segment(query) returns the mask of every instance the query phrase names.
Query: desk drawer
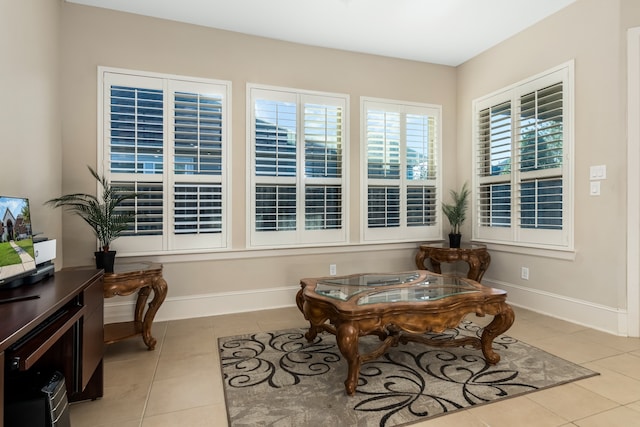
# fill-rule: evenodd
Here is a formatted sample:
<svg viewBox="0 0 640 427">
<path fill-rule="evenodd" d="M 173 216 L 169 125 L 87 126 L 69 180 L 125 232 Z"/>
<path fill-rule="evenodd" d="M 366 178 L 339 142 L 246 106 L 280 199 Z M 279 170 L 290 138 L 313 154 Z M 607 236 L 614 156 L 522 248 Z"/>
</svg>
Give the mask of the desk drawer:
<svg viewBox="0 0 640 427">
<path fill-rule="evenodd" d="M 6 351 L 10 369 L 15 370 L 25 371 L 29 369 L 75 325 L 82 316 L 84 312 L 84 307 L 78 306 L 71 306 L 55 314 L 44 322 L 37 328 L 10 347 Z"/>
</svg>

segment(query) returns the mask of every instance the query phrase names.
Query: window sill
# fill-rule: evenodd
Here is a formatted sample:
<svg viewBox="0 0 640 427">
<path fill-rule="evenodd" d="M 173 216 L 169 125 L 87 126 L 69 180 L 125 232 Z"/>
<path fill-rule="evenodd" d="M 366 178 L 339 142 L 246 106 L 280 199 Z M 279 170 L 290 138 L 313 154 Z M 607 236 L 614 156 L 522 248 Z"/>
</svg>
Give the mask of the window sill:
<svg viewBox="0 0 640 427">
<path fill-rule="evenodd" d="M 407 242 L 376 244 L 367 243 L 357 244 L 349 244 L 334 246 L 299 247 L 295 248 L 265 248 L 243 249 L 232 249 L 211 251 L 205 252 L 148 254 L 136 253 L 134 254 L 118 253 L 118 257 L 126 258 L 128 262 L 134 262 L 138 260 L 144 260 L 163 263 L 228 260 L 237 259 L 250 259 L 270 257 L 280 257 L 303 256 L 331 253 L 333 254 L 361 252 L 371 252 L 393 250 L 417 249 L 419 245 L 426 242 L 421 241 L 419 242 Z"/>
<path fill-rule="evenodd" d="M 525 246 L 512 245 L 491 243 L 492 242 L 473 241 L 472 243 L 482 244 L 486 246 L 489 251 L 509 253 L 535 256 L 570 261 L 574 261 L 576 257 L 576 251 L 569 249 L 554 249 Z"/>
</svg>

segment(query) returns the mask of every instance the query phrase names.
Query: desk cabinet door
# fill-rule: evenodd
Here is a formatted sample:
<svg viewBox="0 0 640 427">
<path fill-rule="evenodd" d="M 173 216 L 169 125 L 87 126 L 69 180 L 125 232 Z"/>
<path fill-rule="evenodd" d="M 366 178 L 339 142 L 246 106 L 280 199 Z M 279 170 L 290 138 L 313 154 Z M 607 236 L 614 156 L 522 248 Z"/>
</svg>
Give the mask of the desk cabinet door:
<svg viewBox="0 0 640 427">
<path fill-rule="evenodd" d="M 103 319 L 104 313 L 103 290 L 103 284 L 102 277 L 85 289 L 84 294 L 85 315 L 82 322 L 82 341 L 81 346 L 82 350 L 81 363 L 81 387 L 83 391 L 103 358 L 104 350 L 104 328 Z"/>
</svg>

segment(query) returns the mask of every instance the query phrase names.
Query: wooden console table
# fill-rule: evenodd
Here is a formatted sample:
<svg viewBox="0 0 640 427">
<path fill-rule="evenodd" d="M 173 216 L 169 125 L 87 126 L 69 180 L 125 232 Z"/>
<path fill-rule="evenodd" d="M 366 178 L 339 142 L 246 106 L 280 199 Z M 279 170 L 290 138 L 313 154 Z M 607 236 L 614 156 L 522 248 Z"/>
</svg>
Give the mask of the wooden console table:
<svg viewBox="0 0 640 427">
<path fill-rule="evenodd" d="M 135 263 L 116 263 L 113 273 L 104 273 L 104 298 L 129 295 L 138 292 L 133 321 L 105 324 L 104 342 L 108 344 L 138 335 L 142 335 L 143 340 L 149 350 L 154 350 L 157 341 L 151 334 L 152 323 L 157 312 L 166 297 L 168 286 L 162 275 L 162 264 L 147 262 L 139 262 Z M 152 290 L 154 295 L 145 313 L 145 306 Z"/>
<path fill-rule="evenodd" d="M 490 265 L 491 259 L 490 255 L 487 250 L 486 246 L 475 244 L 462 244 L 460 248 L 450 248 L 447 244 L 439 243 L 421 244 L 415 259 L 417 268 L 421 270 L 426 268 L 424 263 L 428 258 L 434 272 L 441 273 L 441 269 L 440 265 L 442 262 L 449 263 L 460 261 L 466 262 L 469 266 L 467 278 L 480 282 L 484 274 Z"/>
</svg>

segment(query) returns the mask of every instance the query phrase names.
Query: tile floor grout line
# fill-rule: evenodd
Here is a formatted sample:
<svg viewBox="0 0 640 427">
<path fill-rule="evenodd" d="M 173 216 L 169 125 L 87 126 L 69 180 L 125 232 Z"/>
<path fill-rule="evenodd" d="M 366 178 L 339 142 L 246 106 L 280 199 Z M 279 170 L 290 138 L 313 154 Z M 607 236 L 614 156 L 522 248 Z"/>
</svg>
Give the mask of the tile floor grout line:
<svg viewBox="0 0 640 427">
<path fill-rule="evenodd" d="M 621 360 L 624 366 L 616 366 L 618 370 L 613 370 L 611 366 L 607 366 L 607 372 L 600 377 L 576 382 L 576 386 L 591 393 L 596 393 L 595 400 L 601 404 L 606 400 L 616 403 L 613 408 L 606 410 L 600 410 L 594 414 L 584 415 L 589 411 L 580 409 L 574 413 L 570 411 L 563 415 L 557 412 L 557 403 L 554 399 L 554 405 L 541 405 L 554 414 L 561 417 L 571 414 L 568 423 L 560 425 L 576 427 L 589 424 L 592 420 L 601 426 L 606 417 L 619 417 L 627 423 L 621 425 L 635 425 L 640 408 L 640 400 L 626 402 L 627 398 L 638 399 L 635 395 L 640 388 L 640 374 L 634 362 L 640 357 L 640 340 L 626 337 L 620 339 L 619 344 L 616 339 L 611 338 L 614 345 L 605 341 L 607 347 L 616 352 L 613 356 L 604 356 L 597 350 L 598 346 L 587 346 L 595 338 L 599 337 L 598 331 L 588 329 L 576 331 L 571 325 L 567 325 L 563 322 L 556 322 L 551 318 L 524 310 L 517 313 L 516 320 L 519 327 L 507 335 L 535 346 L 555 356 L 567 349 L 567 344 L 586 347 L 584 351 L 594 359 L 572 363 L 598 371 L 594 366 L 599 363 L 610 362 L 608 358 L 626 355 L 635 357 Z M 308 323 L 300 319 L 303 315 L 296 310 L 294 311 L 277 309 L 272 311 L 262 312 L 249 316 L 245 313 L 241 316 L 205 316 L 211 318 L 205 323 L 213 328 L 213 358 L 219 350 L 217 341 L 219 337 L 233 335 L 230 331 L 236 328 L 245 329 L 251 328 L 249 332 L 263 331 L 272 321 L 277 327 L 269 327 L 270 330 L 294 327 L 308 328 Z M 169 352 L 173 352 L 172 338 L 167 334 L 172 322 L 168 321 L 158 330 L 160 339 L 156 349 L 155 363 L 148 358 L 143 359 L 149 361 L 148 372 L 152 372 L 150 385 L 146 388 L 147 394 L 143 401 L 143 405 L 137 404 L 137 410 L 142 409 L 138 418 L 134 417 L 128 419 L 126 426 L 141 426 L 151 424 L 151 420 L 146 422 L 146 412 L 151 403 L 150 396 L 158 371 L 161 354 L 165 351 L 165 345 L 169 344 Z M 82 422 L 76 425 L 88 427 L 95 424 L 95 419 L 101 419 L 100 405 L 96 405 L 96 411 L 78 409 L 83 405 L 91 405 L 90 401 L 75 406 L 75 412 L 82 416 Z M 492 414 L 482 414 L 484 419 L 479 418 L 473 410 L 463 410 L 471 417 L 478 426 L 501 425 L 509 425 L 492 418 Z M 540 337 L 538 333 L 541 325 L 550 325 L 554 334 L 559 331 L 559 338 L 564 335 L 565 339 L 556 339 L 542 345 L 537 342 L 550 337 Z M 221 410 L 216 403 L 214 410 L 217 418 L 208 425 L 213 426 L 225 425 L 219 421 L 226 420 L 226 403 L 223 396 Z M 169 413 L 163 413 L 158 415 L 157 422 L 170 421 L 174 425 L 181 425 L 176 423 L 177 418 Z M 621 384 L 611 383 L 619 377 L 624 379 L 624 387 L 628 387 L 628 393 Z M 112 407 L 103 408 L 106 423 Z M 516 410 L 510 417 L 524 421 Z M 594 402 L 585 402 L 581 400 L 574 404 L 590 406 Z M 245 325 L 239 325 L 251 317 L 252 327 Z M 116 352 L 117 356 L 121 357 L 128 353 Z M 630 414 L 637 414 L 632 417 L 633 422 L 628 422 Z M 137 346 L 132 346 L 131 352 L 137 352 Z M 149 415 L 155 424 L 157 417 Z M 123 423 L 107 424 L 113 426 L 118 426 Z M 295 324 L 286 327 L 287 322 Z M 452 421 L 458 419 L 452 414 Z M 445 422 L 437 425 L 451 425 Z M 181 322 L 176 326 L 185 327 Z M 199 325 L 199 321 L 194 323 L 194 327 Z M 143 372 L 131 375 L 141 375 L 141 379 Z M 525 400 L 536 401 L 530 397 Z M 178 383 L 177 387 L 181 387 L 183 383 Z M 128 345 L 120 348 L 129 349 Z M 620 396 L 623 401 L 617 401 Z M 531 406 L 525 404 L 525 409 Z M 453 425 L 467 425 L 463 423 L 457 424 Z M 603 337 L 609 339 L 608 334 Z M 149 378 L 148 373 L 143 376 Z M 512 407 L 519 407 L 516 403 Z M 608 377 L 610 371 L 612 376 Z M 484 418 L 485 415 L 491 418 Z M 190 327 L 188 322 L 186 326 Z"/>
<path fill-rule="evenodd" d="M 151 394 L 151 390 L 153 386 L 157 372 L 162 350 L 165 340 L 167 331 L 169 324 L 165 322 L 164 326 L 164 330 L 162 335 L 162 339 L 160 340 L 159 345 L 154 351 L 158 351 L 156 359 L 152 377 L 148 387 L 146 396 L 142 411 L 141 417 L 139 423 L 139 427 L 142 427 L 145 417 L 148 404 Z"/>
</svg>

